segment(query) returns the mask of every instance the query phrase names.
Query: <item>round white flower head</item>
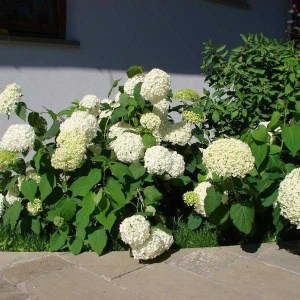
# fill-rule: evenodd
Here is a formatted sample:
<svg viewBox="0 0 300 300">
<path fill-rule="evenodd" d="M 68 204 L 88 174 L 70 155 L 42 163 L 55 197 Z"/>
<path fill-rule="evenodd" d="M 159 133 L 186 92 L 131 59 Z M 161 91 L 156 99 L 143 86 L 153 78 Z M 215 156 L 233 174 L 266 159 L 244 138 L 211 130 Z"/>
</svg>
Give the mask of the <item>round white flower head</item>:
<svg viewBox="0 0 300 300">
<path fill-rule="evenodd" d="M 170 76 L 165 72 L 159 69 L 152 69 L 145 77 L 141 89 L 141 95 L 147 100 L 153 103 L 157 103 L 162 100 L 166 97 L 170 89 Z"/>
<path fill-rule="evenodd" d="M 135 129 L 129 124 L 122 122 L 118 122 L 110 127 L 108 131 L 108 138 L 112 139 L 120 136 L 125 132 L 135 132 Z M 110 149 L 113 149 L 116 140 L 113 140 L 110 144 Z"/>
<path fill-rule="evenodd" d="M 10 114 L 15 112 L 17 107 L 17 103 L 20 101 L 22 94 L 21 88 L 15 83 L 7 85 L 3 92 L 0 95 L 0 114 L 5 114 L 10 115 Z"/>
<path fill-rule="evenodd" d="M 143 82 L 144 80 L 144 74 L 138 74 L 131 78 L 130 78 L 125 82 L 124 87 L 124 92 L 128 94 L 129 96 L 133 96 L 134 94 L 134 89 L 137 84 Z"/>
<path fill-rule="evenodd" d="M 60 126 L 60 130 L 61 132 L 68 131 L 72 131 L 77 130 L 82 132 L 85 134 L 88 141 L 89 142 L 94 138 L 96 137 L 98 129 L 98 125 L 96 117 L 90 114 L 86 111 L 77 111 L 72 114 L 70 118 L 66 119 Z"/>
<path fill-rule="evenodd" d="M 5 199 L 3 195 L 1 193 L 0 196 L 0 218 L 2 216 L 5 208 L 4 203 L 4 199 Z"/>
<path fill-rule="evenodd" d="M 231 177 L 244 177 L 251 171 L 254 166 L 255 159 L 252 154 L 249 146 L 245 143 L 239 140 L 232 138 L 225 139 L 220 139 L 213 142 L 205 149 L 203 151 L 203 162 L 206 166 L 209 171 L 215 173 L 220 176 Z"/>
<path fill-rule="evenodd" d="M 168 171 L 168 175 L 172 178 L 176 178 L 184 174 L 185 166 L 184 157 L 176 152 L 177 151 L 173 151 L 169 150 L 170 156 L 171 156 L 171 160 L 172 162 L 171 167 Z"/>
<path fill-rule="evenodd" d="M 145 113 L 147 114 L 143 114 L 140 119 L 140 122 L 143 127 L 152 131 L 155 130 L 157 130 L 161 124 L 161 120 L 160 117 L 153 113 Z"/>
<path fill-rule="evenodd" d="M 29 212 L 30 215 L 35 216 L 39 214 L 42 210 L 42 201 L 39 199 L 34 199 L 33 202 L 29 202 L 27 203 L 27 207 L 26 207 L 28 212 Z"/>
<path fill-rule="evenodd" d="M 22 183 L 27 180 L 32 179 L 37 183 L 39 184 L 41 179 L 40 175 L 38 175 L 34 170 L 30 170 L 25 174 L 27 175 L 19 175 L 18 177 L 18 181 L 17 185 L 20 191 Z"/>
<path fill-rule="evenodd" d="M 160 117 L 167 116 L 170 108 L 170 103 L 165 99 L 164 99 L 153 105 L 153 113 L 159 116 Z"/>
<path fill-rule="evenodd" d="M 144 260 L 149 260 L 159 256 L 169 249 L 173 242 L 173 237 L 165 232 L 159 229 L 153 229 L 150 236 L 145 243 L 139 246 L 135 247 L 132 248 L 132 253 L 135 259 Z"/>
<path fill-rule="evenodd" d="M 296 168 L 286 176 L 284 180 L 280 183 L 277 200 L 277 203 L 280 203 L 281 215 L 287 219 L 293 224 L 297 226 L 297 229 L 300 229 L 300 168 Z"/>
<path fill-rule="evenodd" d="M 127 244 L 128 244 L 132 247 L 137 247 L 135 246 L 141 245 L 149 238 L 150 234 L 150 224 L 146 219 L 146 218 L 140 215 L 135 215 L 128 218 L 124 219 L 122 223 L 120 225 L 119 229 L 122 241 Z"/>
<path fill-rule="evenodd" d="M 192 136 L 192 129 L 191 124 L 188 123 L 183 121 L 183 122 L 174 123 L 164 127 L 164 131 L 162 132 L 163 140 L 171 143 L 174 145 L 178 145 L 183 146 L 187 144 L 190 140 Z"/>
<path fill-rule="evenodd" d="M 17 125 L 12 125 L 8 128 L 3 137 L 1 143 L 1 148 L 4 150 L 12 151 L 13 152 L 21 152 L 32 149 L 34 145 L 35 138 L 36 136 L 34 130 L 30 125 L 26 124 L 15 124 Z"/>
<path fill-rule="evenodd" d="M 64 218 L 59 216 L 55 216 L 57 217 L 54 217 L 53 221 L 54 225 L 58 228 L 62 227 L 64 223 Z"/>
<path fill-rule="evenodd" d="M 206 121 L 206 119 L 205 115 L 203 115 L 196 113 L 192 111 L 184 110 L 182 113 L 182 119 L 187 122 L 193 124 L 197 124 L 202 123 Z"/>
<path fill-rule="evenodd" d="M 145 163 L 145 167 L 150 174 L 162 175 L 166 173 L 171 170 L 173 161 L 169 151 L 168 149 L 162 146 L 157 145 L 149 148 L 146 150 L 144 158 Z"/>
<path fill-rule="evenodd" d="M 5 150 L 1 150 L 0 148 L 0 169 L 5 168 L 9 165 L 13 164 L 18 160 L 19 156 L 17 153 Z"/>
<path fill-rule="evenodd" d="M 79 105 L 82 107 L 86 108 L 89 113 L 95 116 L 97 116 L 100 108 L 100 100 L 97 96 L 93 95 L 85 95 L 81 101 L 80 101 Z"/>
<path fill-rule="evenodd" d="M 15 187 L 14 187 L 10 189 L 7 193 L 5 197 L 5 201 L 10 205 L 11 205 L 17 201 L 21 201 L 22 200 L 19 196 L 19 192 L 17 188 Z"/>
<path fill-rule="evenodd" d="M 179 100 L 184 103 L 191 102 L 199 101 L 200 100 L 200 96 L 199 93 L 191 89 L 187 89 L 189 88 L 185 89 L 184 89 L 176 91 L 173 95 L 173 98 Z"/>
<path fill-rule="evenodd" d="M 137 134 L 129 132 L 124 132 L 123 134 L 117 137 L 117 138 L 112 144 L 113 151 L 115 152 L 118 160 L 122 162 L 129 163 L 136 161 L 137 161 L 143 157 L 145 149 L 141 136 Z"/>
<path fill-rule="evenodd" d="M 73 171 L 78 168 L 81 167 L 85 160 L 85 155 L 87 143 L 86 135 L 82 132 L 73 130 L 74 131 L 65 131 L 61 132 L 57 138 L 57 143 L 58 147 L 55 151 L 51 158 L 51 162 L 52 166 L 56 169 L 60 169 L 66 171 Z"/>
</svg>

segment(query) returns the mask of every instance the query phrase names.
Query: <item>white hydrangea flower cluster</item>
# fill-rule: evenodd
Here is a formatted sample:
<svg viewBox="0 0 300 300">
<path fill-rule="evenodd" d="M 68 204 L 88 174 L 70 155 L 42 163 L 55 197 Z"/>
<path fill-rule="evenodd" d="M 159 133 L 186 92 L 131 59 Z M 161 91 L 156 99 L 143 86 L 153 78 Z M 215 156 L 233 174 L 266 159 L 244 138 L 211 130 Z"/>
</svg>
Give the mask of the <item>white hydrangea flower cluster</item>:
<svg viewBox="0 0 300 300">
<path fill-rule="evenodd" d="M 160 117 L 166 117 L 168 114 L 170 107 L 170 103 L 165 99 L 164 99 L 160 101 L 159 102 L 154 104 L 153 107 L 153 113 L 159 116 Z"/>
<path fill-rule="evenodd" d="M 16 187 L 12 187 L 14 188 L 9 189 L 5 197 L 5 201 L 10 205 L 11 205 L 16 202 L 22 200 L 20 196 L 19 198 L 19 192 L 17 188 Z"/>
<path fill-rule="evenodd" d="M 56 169 L 60 169 L 66 171 L 73 171 L 78 168 L 81 167 L 85 160 L 85 156 L 87 143 L 87 139 L 85 134 L 80 131 L 72 130 L 74 131 L 65 131 L 61 132 L 57 138 L 57 145 L 58 147 L 55 151 L 51 158 L 51 162 L 52 166 Z"/>
<path fill-rule="evenodd" d="M 40 175 L 38 175 L 34 170 L 30 170 L 25 174 L 27 175 L 19 175 L 18 177 L 18 181 L 17 185 L 20 191 L 22 183 L 25 181 L 30 180 L 28 179 L 33 179 L 35 182 L 39 184 L 41 179 Z"/>
<path fill-rule="evenodd" d="M 2 216 L 5 208 L 4 202 L 5 198 L 1 193 L 0 196 L 0 218 Z"/>
<path fill-rule="evenodd" d="M 144 80 L 145 75 L 143 74 L 138 74 L 131 78 L 130 78 L 125 82 L 124 87 L 124 92 L 128 94 L 129 96 L 133 96 L 134 94 L 134 89 L 137 84 L 143 82 Z"/>
<path fill-rule="evenodd" d="M 122 241 L 127 244 L 128 244 L 132 247 L 137 247 L 135 246 L 141 245 L 148 239 L 150 235 L 150 231 L 151 227 L 149 222 L 146 219 L 146 218 L 140 215 L 134 215 L 130 217 L 123 220 L 123 221 L 120 225 L 119 229 Z"/>
<path fill-rule="evenodd" d="M 150 236 L 146 241 L 145 243 L 139 246 L 135 247 L 132 248 L 132 252 L 133 256 L 135 259 L 144 260 L 148 260 L 153 259 L 159 256 L 169 249 L 173 243 L 174 241 L 173 236 L 160 229 L 156 228 L 152 230 Z"/>
<path fill-rule="evenodd" d="M 162 138 L 164 141 L 172 143 L 174 145 L 178 145 L 183 146 L 187 144 L 191 140 L 192 134 L 192 129 L 191 124 L 184 121 L 181 122 L 165 124 L 163 128 L 161 131 Z"/>
<path fill-rule="evenodd" d="M 81 101 L 80 100 L 79 106 L 82 107 L 86 108 L 89 113 L 95 116 L 97 116 L 99 112 L 100 106 L 100 99 L 95 95 L 85 95 Z"/>
<path fill-rule="evenodd" d="M 144 159 L 145 163 L 145 167 L 150 174 L 162 175 L 166 175 L 171 178 L 175 178 L 182 175 L 184 172 L 185 166 L 184 159 L 181 155 L 162 146 L 159 145 L 148 148 L 146 151 Z"/>
<path fill-rule="evenodd" d="M 162 100 L 166 97 L 170 89 L 171 84 L 170 83 L 170 75 L 169 75 L 165 72 L 159 69 L 152 69 L 149 73 L 145 75 L 144 81 L 141 88 L 141 95 L 147 100 L 153 103 L 153 104 L 157 103 Z"/>
<path fill-rule="evenodd" d="M 154 130 L 158 130 L 161 124 L 161 120 L 160 117 L 153 113 L 146 113 L 141 116 L 140 121 L 141 125 L 145 128 L 152 131 Z"/>
<path fill-rule="evenodd" d="M 124 132 L 123 134 L 118 136 L 116 140 L 111 145 L 113 150 L 116 154 L 118 160 L 122 162 L 129 163 L 133 163 L 131 162 L 137 161 L 143 157 L 145 150 L 145 148 L 140 135 L 130 132 Z"/>
<path fill-rule="evenodd" d="M 169 249 L 173 243 L 173 239 L 172 235 L 168 234 L 162 230 L 156 228 L 152 230 L 150 224 L 145 217 L 139 215 L 135 215 L 125 219 L 121 224 L 119 228 L 122 241 L 127 244 L 131 246 L 133 255 L 135 259 L 145 260 L 152 259 L 160 255 Z"/>
<path fill-rule="evenodd" d="M 113 139 L 113 138 L 117 138 L 126 132 L 136 132 L 135 128 L 130 125 L 130 124 L 122 122 L 118 122 L 110 127 L 108 131 L 108 138 Z M 116 142 L 116 139 L 111 142 L 110 143 L 110 149 L 113 149 Z"/>
<path fill-rule="evenodd" d="M 220 176 L 229 177 L 244 177 L 253 169 L 255 160 L 254 156 L 252 155 L 250 147 L 245 143 L 241 141 L 234 138 L 227 138 L 223 139 L 220 139 L 213 142 L 205 149 L 203 151 L 203 162 L 206 166 L 209 171 L 216 174 Z"/>
<path fill-rule="evenodd" d="M 204 203 L 205 205 L 205 199 L 207 195 L 207 189 L 213 185 L 210 182 L 206 181 L 207 182 L 202 182 L 198 184 L 192 192 L 187 192 L 183 195 L 183 199 L 186 204 L 190 206 L 194 206 L 194 209 L 196 212 L 204 217 L 207 217 L 205 210 Z M 225 192 L 224 192 L 222 199 L 222 203 L 225 204 L 229 201 L 228 194 L 229 193 Z"/>
<path fill-rule="evenodd" d="M 98 129 L 98 125 L 96 117 L 90 114 L 86 111 L 77 111 L 72 114 L 70 118 L 66 119 L 60 126 L 60 131 L 63 132 L 75 131 L 79 131 L 83 132 L 86 136 L 88 142 L 89 142 L 94 138 L 96 137 Z"/>
<path fill-rule="evenodd" d="M 26 207 L 28 212 L 29 212 L 30 215 L 35 216 L 39 214 L 42 210 L 42 201 L 39 199 L 37 198 L 32 201 L 34 202 L 28 202 Z"/>
<path fill-rule="evenodd" d="M 22 92 L 20 86 L 15 83 L 7 85 L 3 92 L 0 95 L 0 114 L 5 114 L 9 115 L 15 112 L 17 107 L 17 103 L 21 100 Z"/>
<path fill-rule="evenodd" d="M 300 227 L 300 168 L 296 168 L 286 176 L 284 180 L 280 183 L 277 200 L 276 202 L 280 204 L 281 211 L 281 215 L 290 221 L 290 223 L 296 225 L 298 230 Z"/>
<path fill-rule="evenodd" d="M 15 152 L 21 152 L 32 149 L 34 145 L 34 143 L 36 136 L 34 130 L 30 125 L 26 124 L 16 124 L 10 126 L 5 133 L 0 144 L 0 148 L 4 150 Z"/>
</svg>

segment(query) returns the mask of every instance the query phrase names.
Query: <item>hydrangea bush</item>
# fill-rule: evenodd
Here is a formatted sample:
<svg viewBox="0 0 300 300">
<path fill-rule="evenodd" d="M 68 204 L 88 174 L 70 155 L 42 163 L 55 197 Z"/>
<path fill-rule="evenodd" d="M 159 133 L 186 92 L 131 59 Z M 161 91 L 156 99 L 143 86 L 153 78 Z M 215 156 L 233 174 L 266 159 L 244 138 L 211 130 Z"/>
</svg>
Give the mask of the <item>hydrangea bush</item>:
<svg viewBox="0 0 300 300">
<path fill-rule="evenodd" d="M 295 183 L 299 184 L 299 172 L 288 173 L 296 166 L 290 162 L 277 166 L 278 160 L 265 161 L 267 155 L 277 157 L 283 147 L 270 142 L 269 129 L 262 124 L 255 129 L 250 129 L 241 137 L 234 136 L 212 137 L 204 134 L 209 116 L 199 104 L 201 97 L 197 92 L 187 89 L 171 92 L 171 77 L 161 69 L 154 69 L 146 74 L 141 66 L 133 66 L 127 71 L 128 78 L 112 100 L 111 96 L 113 89 L 119 85 L 119 81 L 115 81 L 106 99 L 100 99 L 93 95 L 87 95 L 80 101 L 74 101 L 70 107 L 58 113 L 45 109 L 52 122 L 49 126 L 43 114 L 30 110 L 21 99 L 21 88 L 14 84 L 7 87 L 0 96 L 1 113 L 9 115 L 15 113 L 28 124 L 11 125 L 0 141 L 0 212 L 3 224 L 13 230 L 18 226 L 23 233 L 32 232 L 38 235 L 50 235 L 50 247 L 52 251 L 69 249 L 74 254 L 91 249 L 99 254 L 109 249 L 113 243 L 122 243 L 130 249 L 134 258 L 144 260 L 153 259 L 168 250 L 174 242 L 171 230 L 167 228 L 170 220 L 182 215 L 187 218 L 191 228 L 195 229 L 200 226 L 203 218 L 223 229 L 230 228 L 238 231 L 243 235 L 255 235 L 257 221 L 273 214 L 276 227 L 285 223 L 279 220 L 291 220 L 292 224 L 299 226 L 299 201 L 297 197 L 299 187 L 291 189 L 293 196 L 287 195 L 287 190 Z M 180 119 L 171 118 L 172 112 L 178 112 Z M 275 137 L 285 134 L 283 130 L 274 132 Z M 297 154 L 300 145 L 293 149 L 293 156 Z M 275 123 L 272 119 L 268 127 Z"/>
</svg>

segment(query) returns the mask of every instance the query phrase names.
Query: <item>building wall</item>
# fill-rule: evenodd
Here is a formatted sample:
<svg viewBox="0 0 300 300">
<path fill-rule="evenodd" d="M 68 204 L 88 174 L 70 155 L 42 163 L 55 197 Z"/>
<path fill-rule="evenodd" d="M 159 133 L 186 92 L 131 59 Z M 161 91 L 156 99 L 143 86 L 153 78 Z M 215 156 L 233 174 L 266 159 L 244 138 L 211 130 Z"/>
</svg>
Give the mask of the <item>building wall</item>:
<svg viewBox="0 0 300 300">
<path fill-rule="evenodd" d="M 13 82 L 20 84 L 23 90 L 25 102 L 34 109 L 41 110 L 43 106 L 56 110 L 63 108 L 74 98 L 80 98 L 87 94 L 94 94 L 105 98 L 113 80 L 124 76 L 124 72 L 131 64 L 143 64 L 147 69 L 158 67 L 172 74 L 172 89 L 189 87 L 200 91 L 203 85 L 203 77 L 200 73 L 202 43 L 210 38 L 216 45 L 226 43 L 230 48 L 240 43 L 239 33 L 257 33 L 262 32 L 269 37 L 284 38 L 286 25 L 288 0 L 248 0 L 251 6 L 248 10 L 216 3 L 208 0 L 90 0 L 67 0 L 68 7 L 67 22 L 67 38 L 80 40 L 80 47 L 64 47 L 14 43 L 10 44 L 0 43 L 0 90 L 7 84 Z M 9 125 L 15 122 L 14 116 L 8 123 L 4 116 L 0 116 L 0 137 Z"/>
</svg>

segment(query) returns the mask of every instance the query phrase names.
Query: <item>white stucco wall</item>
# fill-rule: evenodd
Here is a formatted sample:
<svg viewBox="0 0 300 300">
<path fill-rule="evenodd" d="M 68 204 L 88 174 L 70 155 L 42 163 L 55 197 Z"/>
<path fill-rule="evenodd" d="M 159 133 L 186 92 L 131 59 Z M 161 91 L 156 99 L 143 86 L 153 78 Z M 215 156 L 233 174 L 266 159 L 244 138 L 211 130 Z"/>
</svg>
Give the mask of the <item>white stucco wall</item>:
<svg viewBox="0 0 300 300">
<path fill-rule="evenodd" d="M 251 5 L 251 9 L 241 9 L 216 3 L 206 0 L 150 0 L 146 1 L 134 0 L 68 0 L 67 38 L 79 40 L 82 46 L 75 48 L 25 44 L 10 44 L 0 43 L 0 90 L 4 88 L 6 84 L 15 82 L 21 85 L 24 95 L 24 99 L 28 106 L 41 111 L 43 105 L 56 111 L 65 107 L 73 98 L 80 98 L 87 94 L 95 94 L 102 98 L 106 97 L 113 80 L 125 75 L 124 71 L 132 64 L 142 64 L 148 69 L 155 67 L 161 68 L 172 74 L 172 89 L 187 87 L 200 91 L 203 85 L 203 78 L 200 74 L 202 43 L 210 38 L 216 45 L 225 43 L 230 46 L 235 46 L 240 42 L 239 33 L 262 32 L 271 37 L 284 38 L 287 15 L 288 0 L 248 0 Z M 8 125 L 17 121 L 13 116 L 8 123 L 5 116 L 0 116 L 0 138 Z"/>
</svg>

